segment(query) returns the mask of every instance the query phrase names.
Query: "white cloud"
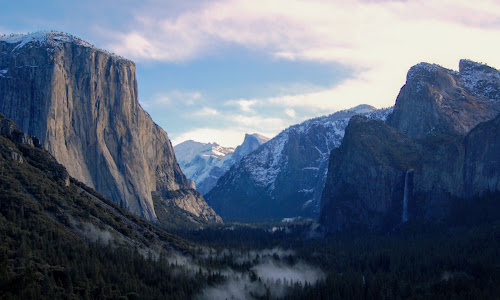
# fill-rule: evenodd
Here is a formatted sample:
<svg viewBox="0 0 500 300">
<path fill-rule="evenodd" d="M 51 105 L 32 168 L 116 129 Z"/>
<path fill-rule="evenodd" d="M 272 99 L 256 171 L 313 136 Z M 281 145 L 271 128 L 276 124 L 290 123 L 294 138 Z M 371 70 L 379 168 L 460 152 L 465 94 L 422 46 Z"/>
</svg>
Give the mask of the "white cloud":
<svg viewBox="0 0 500 300">
<path fill-rule="evenodd" d="M 254 128 L 262 132 L 263 131 L 279 132 L 285 128 L 286 124 L 283 120 L 279 118 L 267 117 L 262 117 L 257 115 L 253 116 L 241 115 L 232 115 L 228 117 L 235 125 L 246 128 Z"/>
<path fill-rule="evenodd" d="M 251 108 L 256 105 L 258 101 L 255 99 L 239 99 L 237 100 L 229 100 L 225 102 L 225 105 L 230 106 L 234 106 L 238 107 L 241 111 L 246 112 L 253 112 L 255 111 Z"/>
<path fill-rule="evenodd" d="M 187 140 L 193 140 L 206 143 L 216 142 L 223 146 L 236 146 L 241 143 L 241 141 L 244 135 L 240 130 L 234 129 L 203 128 L 198 128 L 193 130 L 186 132 L 172 139 L 172 144 L 175 145 Z"/>
<path fill-rule="evenodd" d="M 235 45 L 279 59 L 290 60 L 340 63 L 353 70 L 354 76 L 334 86 L 319 88 L 306 86 L 288 91 L 284 90 L 260 99 L 240 99 L 229 101 L 228 105 L 238 106 L 242 113 L 256 114 L 268 107 L 280 107 L 279 111 L 306 109 L 312 113 L 323 114 L 365 103 L 380 107 L 393 105 L 399 90 L 405 81 L 406 73 L 411 66 L 422 61 L 436 63 L 448 68 L 457 69 L 459 59 L 464 58 L 485 62 L 495 67 L 500 68 L 500 2 L 493 0 L 474 1 L 462 0 L 354 1 L 319 1 L 281 0 L 258 2 L 247 0 L 223 0 L 211 2 L 169 15 L 162 15 L 161 10 L 136 10 L 133 30 L 112 35 L 110 49 L 121 55 L 140 60 L 158 60 L 172 62 L 181 62 L 211 55 L 230 45 Z M 250 119 L 241 118 L 237 125 L 247 128 Z"/>
<path fill-rule="evenodd" d="M 266 128 L 266 124 L 268 125 L 276 121 L 265 121 L 256 128 L 250 121 L 248 118 L 242 123 L 248 123 L 248 127 L 243 124 L 235 124 L 226 128 L 205 128 L 207 127 L 193 129 L 171 138 L 172 144 L 176 145 L 187 140 L 193 140 L 206 143 L 216 142 L 222 146 L 231 147 L 235 147 L 241 144 L 243 141 L 245 133 L 250 133 L 257 132 L 268 137 L 273 137 L 285 127 L 283 126 L 279 127 L 280 124 L 275 124 L 272 126 L 278 125 L 278 127 Z"/>
<path fill-rule="evenodd" d="M 295 110 L 290 108 L 286 109 L 285 110 L 285 114 L 292 118 L 295 118 L 296 114 Z"/>
<path fill-rule="evenodd" d="M 203 108 L 199 110 L 192 113 L 192 115 L 197 116 L 214 116 L 219 114 L 217 110 L 213 108 L 207 107 L 203 107 Z"/>
<path fill-rule="evenodd" d="M 306 89 L 299 96 L 295 93 L 278 97 L 272 101 L 320 108 L 347 107 L 362 103 L 368 103 L 378 106 L 392 105 L 399 89 L 404 82 L 406 71 L 413 65 L 422 61 L 437 63 L 449 68 L 456 68 L 460 57 L 487 62 L 494 66 L 500 66 L 500 2 L 492 0 L 485 0 L 478 3 L 466 0 L 412 1 L 317 1 L 282 0 L 262 2 L 257 5 L 252 0 L 228 0 L 207 3 L 196 8 L 168 16 L 156 15 L 149 10 L 147 16 L 141 14 L 140 9 L 136 14 L 136 25 L 132 31 L 117 35 L 110 49 L 122 55 L 136 59 L 148 59 L 168 61 L 183 61 L 206 55 L 215 51 L 228 44 L 236 44 L 274 56 L 279 59 L 339 62 L 356 69 L 357 77 L 339 86 L 312 92 Z M 241 98 L 238 102 L 242 111 L 251 111 L 255 103 Z"/>
<path fill-rule="evenodd" d="M 149 99 L 143 100 L 140 101 L 142 106 L 147 109 L 148 108 L 163 108 L 175 105 L 176 106 L 191 106 L 199 103 L 203 101 L 204 99 L 201 93 L 196 91 L 184 91 L 174 90 L 169 92 L 156 94 Z"/>
</svg>

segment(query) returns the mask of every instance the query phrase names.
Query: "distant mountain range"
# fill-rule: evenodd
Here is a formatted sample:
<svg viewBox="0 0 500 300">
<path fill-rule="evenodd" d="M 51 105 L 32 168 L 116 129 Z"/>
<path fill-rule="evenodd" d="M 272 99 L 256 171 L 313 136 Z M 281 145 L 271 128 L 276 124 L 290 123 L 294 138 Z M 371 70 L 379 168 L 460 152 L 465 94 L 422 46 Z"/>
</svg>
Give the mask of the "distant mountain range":
<svg viewBox="0 0 500 300">
<path fill-rule="evenodd" d="M 202 143 L 191 140 L 186 141 L 174 146 L 174 151 L 179 165 L 187 178 L 194 181 L 196 185 L 196 189 L 203 195 L 207 194 L 215 185 L 218 179 L 234 165 L 239 162 L 242 158 L 255 150 L 261 145 L 270 139 L 255 132 L 254 134 L 246 134 L 243 143 L 236 148 L 219 146 L 217 143 Z"/>
<path fill-rule="evenodd" d="M 360 114 L 377 119 L 385 119 L 393 108 L 378 110 L 368 105 L 361 105 L 351 109 L 337 112 L 331 115 L 315 118 L 293 126 L 289 127 L 248 155 L 221 177 L 214 188 L 206 196 L 207 201 L 217 213 L 229 220 L 243 220 L 247 221 L 268 220 L 279 220 L 290 217 L 317 217 L 319 213 L 320 200 L 326 177 L 329 153 L 333 149 L 339 146 L 343 137 L 345 128 L 350 118 L 356 114 Z"/>
</svg>

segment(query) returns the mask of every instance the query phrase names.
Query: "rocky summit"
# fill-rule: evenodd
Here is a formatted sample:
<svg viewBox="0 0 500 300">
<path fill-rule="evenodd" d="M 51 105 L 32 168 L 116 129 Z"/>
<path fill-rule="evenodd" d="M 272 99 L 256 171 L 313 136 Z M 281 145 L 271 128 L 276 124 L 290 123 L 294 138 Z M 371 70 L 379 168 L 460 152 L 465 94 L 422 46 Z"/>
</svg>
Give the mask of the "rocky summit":
<svg viewBox="0 0 500 300">
<path fill-rule="evenodd" d="M 32 34 L 4 36 L 0 38 L 0 111 L 15 122 L 25 132 L 38 137 L 41 143 L 67 170 L 71 176 L 100 192 L 114 201 L 122 204 L 132 212 L 149 220 L 157 221 L 152 193 L 160 194 L 160 201 L 183 203 L 183 209 L 204 220 L 220 221 L 220 217 L 206 204 L 202 196 L 193 189 L 177 164 L 172 147 L 166 132 L 153 122 L 151 117 L 139 106 L 135 64 L 131 61 L 99 49 L 71 35 L 57 32 L 40 32 Z M 183 199 L 170 198 L 181 193 Z"/>
<path fill-rule="evenodd" d="M 393 113 L 389 115 L 386 122 L 368 119 L 358 116 L 351 119 L 340 147 L 331 152 L 328 175 L 322 197 L 320 221 L 328 231 L 346 230 L 360 227 L 372 230 L 391 230 L 408 221 L 438 222 L 447 216 L 454 206 L 457 199 L 466 199 L 500 191 L 500 167 L 499 163 L 500 143 L 500 102 L 498 96 L 500 72 L 484 65 L 464 60 L 460 62 L 460 72 L 454 72 L 435 65 L 422 63 L 410 69 L 405 86 L 401 89 Z"/>
<path fill-rule="evenodd" d="M 317 217 L 319 213 L 319 205 L 323 188 L 325 183 L 330 151 L 339 146 L 344 135 L 344 131 L 350 118 L 357 114 L 362 114 L 371 118 L 384 119 L 393 108 L 379 110 L 367 105 L 362 105 L 351 109 L 337 112 L 331 115 L 315 118 L 293 126 L 289 127 L 245 157 L 218 180 L 217 184 L 206 196 L 207 201 L 223 218 L 252 221 L 261 220 L 279 220 L 292 217 Z"/>
<path fill-rule="evenodd" d="M 194 181 L 197 190 L 204 195 L 208 193 L 216 184 L 219 178 L 223 175 L 234 165 L 239 162 L 242 158 L 255 150 L 261 145 L 270 139 L 256 133 L 252 134 L 246 134 L 243 143 L 235 148 L 221 146 L 216 143 L 203 143 L 190 140 L 186 141 L 174 146 L 175 154 L 181 168 L 187 178 Z"/>
<path fill-rule="evenodd" d="M 490 120 L 500 113 L 500 72 L 490 67 L 467 60 L 461 60 L 458 72 L 446 69 L 435 64 L 421 63 L 412 67 L 408 72 L 406 84 L 402 88 L 397 98 L 393 113 L 387 118 L 387 123 L 391 126 L 414 137 L 421 138 L 433 132 L 464 135 L 481 122 Z"/>
</svg>

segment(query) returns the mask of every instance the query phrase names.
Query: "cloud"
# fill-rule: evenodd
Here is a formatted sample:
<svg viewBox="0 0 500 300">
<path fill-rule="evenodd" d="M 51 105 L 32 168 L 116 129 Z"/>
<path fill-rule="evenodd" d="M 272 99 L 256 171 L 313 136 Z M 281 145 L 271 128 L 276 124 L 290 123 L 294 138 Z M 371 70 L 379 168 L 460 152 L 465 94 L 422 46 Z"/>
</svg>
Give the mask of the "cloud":
<svg viewBox="0 0 500 300">
<path fill-rule="evenodd" d="M 201 117 L 206 116 L 215 116 L 219 114 L 219 113 L 216 109 L 208 107 L 203 107 L 203 108 L 199 110 L 192 113 L 193 116 Z"/>
<path fill-rule="evenodd" d="M 251 108 L 256 105 L 258 101 L 255 99 L 239 99 L 237 100 L 229 100 L 225 102 L 225 105 L 230 106 L 234 106 L 238 107 L 241 111 L 246 112 L 253 112 L 255 111 Z"/>
<path fill-rule="evenodd" d="M 174 90 L 169 92 L 163 93 L 158 93 L 153 96 L 149 99 L 140 101 L 141 105 L 145 108 L 165 108 L 171 106 L 191 106 L 199 103 L 203 101 L 203 97 L 201 93 L 196 91 L 184 91 Z"/>
<path fill-rule="evenodd" d="M 294 109 L 288 108 L 289 109 L 285 109 L 285 114 L 292 118 L 294 118 L 296 115 L 296 113 Z"/>
<path fill-rule="evenodd" d="M 303 285 L 307 282 L 313 285 L 318 281 L 325 278 L 324 272 L 317 267 L 308 264 L 300 260 L 293 264 L 285 263 L 284 258 L 290 256 L 295 257 L 295 253 L 290 250 L 275 249 L 252 250 L 242 254 L 224 250 L 217 258 L 221 259 L 225 255 L 229 255 L 239 264 L 249 263 L 254 266 L 248 272 L 244 272 L 232 270 L 225 270 L 224 275 L 229 277 L 223 283 L 203 289 L 196 299 L 254 299 L 257 297 L 265 297 L 268 291 L 272 299 L 285 297 L 292 283 L 299 283 Z"/>
<path fill-rule="evenodd" d="M 286 0 L 267 1 L 255 6 L 254 1 L 244 0 L 205 1 L 202 5 L 188 7 L 166 15 L 162 9 L 142 8 L 134 12 L 135 17 L 129 31 L 118 32 L 109 36 L 109 48 L 119 54 L 140 61 L 159 61 L 179 63 L 220 55 L 235 46 L 278 60 L 338 63 L 353 71 L 353 75 L 336 85 L 319 87 L 298 86 L 294 89 L 275 91 L 258 99 L 252 98 L 243 98 L 227 101 L 228 105 L 238 107 L 241 114 L 250 115 L 264 112 L 269 107 L 281 113 L 288 108 L 288 125 L 304 117 L 303 110 L 310 115 L 325 114 L 365 103 L 378 107 L 385 107 L 393 105 L 399 90 L 405 82 L 406 73 L 411 66 L 423 61 L 439 64 L 448 68 L 457 69 L 459 59 L 464 58 L 485 62 L 496 67 L 500 67 L 500 2 L 493 0 L 474 2 L 466 0 L 416 1 L 377 1 L 373 0 L 337 1 L 318 0 L 314 1 Z M 250 119 L 244 119 L 237 123 L 245 123 Z M 277 133 L 270 128 L 267 132 Z M 239 124 L 245 127 L 249 124 Z"/>
<path fill-rule="evenodd" d="M 210 128 L 195 128 L 179 135 L 172 139 L 172 144 L 176 145 L 187 140 L 194 140 L 200 142 L 209 143 L 217 141 L 220 144 L 224 146 L 236 146 L 242 142 L 243 136 L 241 131 L 237 129 L 233 129 L 229 128 L 228 129 Z"/>
<path fill-rule="evenodd" d="M 422 61 L 437 63 L 449 68 L 456 68 L 461 57 L 487 62 L 491 65 L 500 66 L 500 40 L 500 3 L 493 0 L 486 0 L 479 3 L 463 0 L 421 1 L 320 1 L 278 0 L 259 4 L 246 0 L 211 1 L 167 17 L 147 9 L 147 16 L 141 9 L 136 14 L 134 29 L 117 35 L 110 47 L 119 54 L 141 60 L 184 61 L 213 54 L 228 45 L 237 45 L 281 59 L 292 60 L 306 60 L 341 63 L 356 70 L 356 76 L 343 84 L 312 91 L 307 89 L 270 99 L 275 103 L 290 103 L 294 106 L 309 106 L 322 109 L 345 108 L 366 102 L 379 107 L 393 104 L 398 90 L 404 82 L 406 71 L 413 65 Z M 244 111 L 251 111 L 255 103 L 248 99 L 239 99 L 234 102 Z"/>
</svg>

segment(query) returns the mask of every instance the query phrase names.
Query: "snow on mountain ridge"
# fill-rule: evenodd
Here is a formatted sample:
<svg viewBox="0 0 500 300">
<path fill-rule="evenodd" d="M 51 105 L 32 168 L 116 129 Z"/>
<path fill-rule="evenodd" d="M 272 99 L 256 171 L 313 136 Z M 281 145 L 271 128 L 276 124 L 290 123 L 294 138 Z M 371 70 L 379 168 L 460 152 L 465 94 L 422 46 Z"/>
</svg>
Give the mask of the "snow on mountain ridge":
<svg viewBox="0 0 500 300">
<path fill-rule="evenodd" d="M 271 185 L 270 190 L 275 189 L 273 184 L 280 169 L 285 168 L 287 163 L 287 157 L 282 156 L 282 153 L 290 131 L 295 131 L 301 134 L 307 133 L 314 126 L 324 126 L 327 130 L 327 135 L 325 138 L 325 143 L 327 151 L 318 151 L 321 155 L 318 161 L 328 160 L 329 155 L 331 150 L 339 146 L 352 113 L 369 115 L 378 111 L 373 106 L 365 105 L 360 105 L 353 108 L 342 110 L 326 116 L 317 117 L 292 126 L 284 130 L 264 145 L 261 151 L 256 152 L 252 155 L 246 157 L 244 163 L 249 166 L 255 166 L 250 171 L 252 178 L 258 185 L 263 186 Z M 378 115 L 371 116 L 378 119 L 383 118 L 385 119 L 391 111 L 388 108 Z M 317 166 L 311 166 L 310 168 L 320 168 Z"/>
<path fill-rule="evenodd" d="M 329 115 L 311 119 L 289 127 L 248 155 L 226 173 L 209 193 L 205 195 L 207 200 L 216 211 L 230 220 L 264 220 L 268 218 L 290 217 L 294 216 L 315 217 L 319 212 L 319 204 L 328 169 L 328 162 L 331 151 L 340 145 L 346 128 L 351 117 L 357 114 L 361 114 L 370 118 L 385 119 L 393 108 L 379 109 L 369 106 L 359 106 L 354 108 L 340 111 Z"/>
<path fill-rule="evenodd" d="M 473 95 L 480 96 L 486 96 L 490 101 L 500 102 L 500 72 L 497 70 L 484 64 L 479 63 L 464 59 L 460 61 L 458 75 L 463 84 Z"/>
<path fill-rule="evenodd" d="M 235 164 L 241 160 L 244 156 L 258 148 L 261 144 L 269 139 L 259 134 L 246 134 L 244 141 L 241 145 L 236 148 L 219 146 L 217 143 L 202 143 L 191 140 L 183 142 L 173 147 L 180 166 L 187 178 L 194 180 L 197 188 L 200 193 L 205 194 L 216 184 L 217 180 Z"/>
</svg>

